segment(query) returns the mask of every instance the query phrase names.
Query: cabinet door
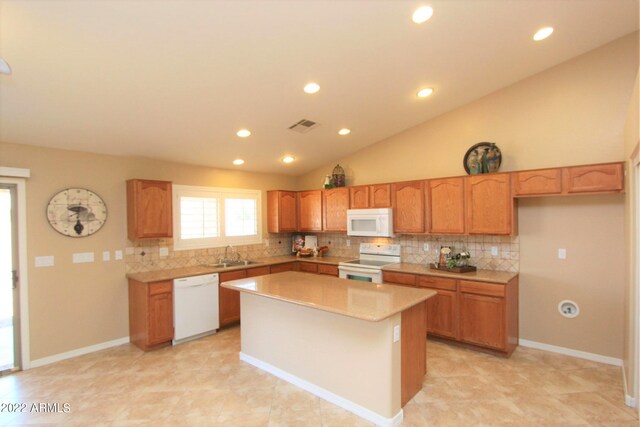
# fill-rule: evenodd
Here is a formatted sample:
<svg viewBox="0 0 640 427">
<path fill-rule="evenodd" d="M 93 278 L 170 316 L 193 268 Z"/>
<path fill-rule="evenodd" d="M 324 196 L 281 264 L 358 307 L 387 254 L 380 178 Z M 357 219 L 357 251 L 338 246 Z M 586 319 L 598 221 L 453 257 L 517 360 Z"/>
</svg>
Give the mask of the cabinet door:
<svg viewBox="0 0 640 427">
<path fill-rule="evenodd" d="M 317 264 L 304 262 L 300 262 L 299 265 L 299 270 L 303 272 L 317 273 L 318 269 L 318 268 Z"/>
<path fill-rule="evenodd" d="M 172 237 L 172 231 L 173 227 L 172 218 L 172 182 L 143 180 L 129 180 L 127 183 L 127 204 L 128 236 L 129 240 L 145 239 L 150 238 L 163 238 Z"/>
<path fill-rule="evenodd" d="M 347 210 L 349 207 L 349 189 L 345 187 L 323 191 L 323 229 L 326 231 L 342 231 L 346 232 L 347 228 Z"/>
<path fill-rule="evenodd" d="M 462 234 L 465 232 L 464 189 L 464 178 L 460 177 L 459 178 L 439 179 L 429 180 L 426 185 L 427 189 L 429 228 L 429 233 L 440 234 Z"/>
<path fill-rule="evenodd" d="M 462 292 L 460 295 L 460 316 L 461 322 L 460 331 L 461 341 L 500 350 L 506 350 L 505 329 L 505 307 L 504 298 L 473 294 Z"/>
<path fill-rule="evenodd" d="M 376 185 L 370 185 L 370 200 L 369 207 L 374 208 L 388 208 L 392 206 L 391 197 L 391 188 L 390 184 L 380 184 Z"/>
<path fill-rule="evenodd" d="M 466 226 L 469 234 L 511 234 L 513 229 L 513 201 L 510 190 L 509 174 L 484 174 L 466 177 L 467 182 L 465 187 L 466 197 L 465 205 L 466 213 Z"/>
<path fill-rule="evenodd" d="M 560 194 L 562 190 L 562 171 L 559 167 L 555 169 L 551 169 L 517 172 L 512 174 L 513 195 L 516 197 Z"/>
<path fill-rule="evenodd" d="M 247 272 L 247 277 L 255 277 L 270 274 L 270 270 L 269 266 L 263 266 L 265 267 L 260 267 L 248 269 Z"/>
<path fill-rule="evenodd" d="M 358 209 L 369 208 L 369 186 L 358 186 L 354 187 L 349 187 L 350 197 L 350 209 Z"/>
<path fill-rule="evenodd" d="M 415 181 L 411 182 L 404 182 L 391 184 L 391 188 L 393 211 L 394 233 L 421 233 L 425 232 L 425 212 L 424 189 L 423 181 Z"/>
<path fill-rule="evenodd" d="M 318 264 L 317 271 L 318 274 L 322 274 L 329 275 L 337 277 L 339 276 L 339 271 L 338 267 L 334 265 Z"/>
<path fill-rule="evenodd" d="M 297 270 L 296 266 L 297 262 L 290 262 L 288 263 L 273 265 L 270 268 L 270 274 L 274 274 L 287 271 L 295 271 Z"/>
<path fill-rule="evenodd" d="M 222 287 L 219 287 L 219 319 L 221 327 L 240 321 L 240 292 Z M 229 272 L 221 273 L 219 279 L 221 283 L 225 281 L 235 280 L 247 277 L 247 270 L 238 270 Z"/>
<path fill-rule="evenodd" d="M 297 231 L 297 199 L 296 192 L 288 191 L 281 191 L 267 191 L 267 214 L 268 232 L 273 233 Z"/>
<path fill-rule="evenodd" d="M 606 164 L 571 167 L 565 169 L 565 191 L 568 193 L 586 193 L 599 192 L 622 191 L 624 184 L 624 172 L 622 163 L 617 163 L 613 164 Z"/>
<path fill-rule="evenodd" d="M 148 344 L 151 345 L 173 340 L 173 298 L 172 293 L 161 293 L 149 296 L 148 305 Z"/>
<path fill-rule="evenodd" d="M 298 229 L 301 231 L 322 231 L 322 190 L 314 190 L 312 191 L 306 191 L 298 192 Z"/>
<path fill-rule="evenodd" d="M 434 289 L 438 294 L 427 300 L 427 333 L 439 336 L 456 339 L 458 335 L 457 328 L 458 313 L 457 304 L 457 295 L 456 291 Z"/>
</svg>

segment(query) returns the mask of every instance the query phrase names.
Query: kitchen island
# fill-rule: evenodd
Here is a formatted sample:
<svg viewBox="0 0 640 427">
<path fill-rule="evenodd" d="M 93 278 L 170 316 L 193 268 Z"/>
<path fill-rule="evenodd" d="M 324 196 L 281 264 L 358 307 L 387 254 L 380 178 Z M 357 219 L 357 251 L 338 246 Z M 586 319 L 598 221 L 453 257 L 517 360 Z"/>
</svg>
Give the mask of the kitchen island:
<svg viewBox="0 0 640 427">
<path fill-rule="evenodd" d="M 348 410 L 378 425 L 395 426 L 402 422 L 402 407 L 421 389 L 426 367 L 426 300 L 434 295 L 435 291 L 384 284 L 374 284 L 297 272 L 285 272 L 270 275 L 223 282 L 220 286 L 241 292 L 241 359 Z"/>
</svg>

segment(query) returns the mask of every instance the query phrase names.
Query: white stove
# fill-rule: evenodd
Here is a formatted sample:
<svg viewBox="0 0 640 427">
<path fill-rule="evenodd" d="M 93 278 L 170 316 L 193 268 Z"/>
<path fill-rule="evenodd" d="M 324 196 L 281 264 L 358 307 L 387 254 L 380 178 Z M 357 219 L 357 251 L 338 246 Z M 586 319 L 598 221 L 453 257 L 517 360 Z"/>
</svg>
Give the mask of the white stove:
<svg viewBox="0 0 640 427">
<path fill-rule="evenodd" d="M 339 277 L 341 278 L 364 281 L 375 283 L 382 283 L 382 267 L 400 262 L 400 255 L 401 247 L 397 244 L 386 244 L 360 243 L 360 258 L 356 260 L 339 263 Z"/>
</svg>

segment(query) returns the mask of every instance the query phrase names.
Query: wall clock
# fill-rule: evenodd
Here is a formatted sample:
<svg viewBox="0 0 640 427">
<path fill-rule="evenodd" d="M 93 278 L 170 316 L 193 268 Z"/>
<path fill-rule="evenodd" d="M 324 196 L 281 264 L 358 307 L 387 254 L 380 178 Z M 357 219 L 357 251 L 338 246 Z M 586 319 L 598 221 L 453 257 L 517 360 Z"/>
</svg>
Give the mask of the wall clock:
<svg viewBox="0 0 640 427">
<path fill-rule="evenodd" d="M 50 224 L 55 230 L 64 235 L 71 237 L 85 237 L 95 233 L 104 225 L 107 217 L 107 209 L 105 204 L 101 197 L 91 191 L 81 188 L 69 188 L 61 191 L 54 195 L 49 202 L 47 209 L 47 217 Z"/>
</svg>

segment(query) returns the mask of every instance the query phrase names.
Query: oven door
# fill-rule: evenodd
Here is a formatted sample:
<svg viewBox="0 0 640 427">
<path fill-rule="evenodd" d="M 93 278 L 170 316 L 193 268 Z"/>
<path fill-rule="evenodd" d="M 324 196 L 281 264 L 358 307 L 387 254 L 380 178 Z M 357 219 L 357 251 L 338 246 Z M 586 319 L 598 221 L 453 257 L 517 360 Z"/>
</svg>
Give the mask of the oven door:
<svg viewBox="0 0 640 427">
<path fill-rule="evenodd" d="M 355 266 L 345 266 L 341 265 L 339 268 L 339 278 L 369 282 L 374 283 L 382 283 L 382 270 L 377 270 L 364 268 L 360 268 Z"/>
</svg>

